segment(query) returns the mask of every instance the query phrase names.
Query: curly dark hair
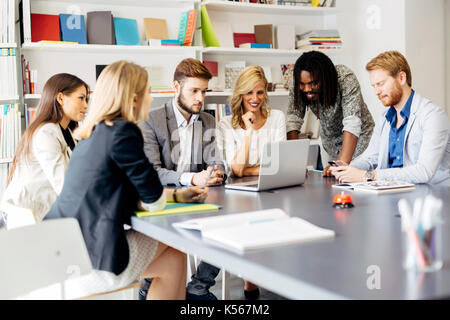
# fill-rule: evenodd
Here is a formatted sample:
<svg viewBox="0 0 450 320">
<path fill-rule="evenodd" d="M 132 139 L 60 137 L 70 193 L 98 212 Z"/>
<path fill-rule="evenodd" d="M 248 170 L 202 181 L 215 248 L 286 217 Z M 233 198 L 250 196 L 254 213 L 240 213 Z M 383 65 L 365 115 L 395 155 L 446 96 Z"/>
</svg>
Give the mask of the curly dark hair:
<svg viewBox="0 0 450 320">
<path fill-rule="evenodd" d="M 301 71 L 308 71 L 314 80 L 319 83 L 319 102 L 324 108 L 332 106 L 336 103 L 338 90 L 338 78 L 336 69 L 333 63 L 329 57 L 323 53 L 318 51 L 309 51 L 301 55 L 297 60 L 295 64 L 293 73 L 294 83 L 294 106 L 301 111 L 303 107 L 307 106 L 312 103 L 307 99 L 305 94 L 300 89 L 300 77 Z"/>
</svg>

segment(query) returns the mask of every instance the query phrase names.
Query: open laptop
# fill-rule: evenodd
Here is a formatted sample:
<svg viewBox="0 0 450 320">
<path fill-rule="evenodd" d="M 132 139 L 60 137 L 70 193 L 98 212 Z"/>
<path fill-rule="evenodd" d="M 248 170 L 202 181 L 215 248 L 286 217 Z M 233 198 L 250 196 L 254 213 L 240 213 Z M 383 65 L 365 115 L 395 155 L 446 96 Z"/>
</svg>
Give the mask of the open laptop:
<svg viewBox="0 0 450 320">
<path fill-rule="evenodd" d="M 310 143 L 309 139 L 298 139 L 279 142 L 274 142 L 265 144 L 261 155 L 261 164 L 259 177 L 253 181 L 226 184 L 224 188 L 229 189 L 249 191 L 260 191 L 303 184 L 306 177 L 306 168 Z"/>
</svg>

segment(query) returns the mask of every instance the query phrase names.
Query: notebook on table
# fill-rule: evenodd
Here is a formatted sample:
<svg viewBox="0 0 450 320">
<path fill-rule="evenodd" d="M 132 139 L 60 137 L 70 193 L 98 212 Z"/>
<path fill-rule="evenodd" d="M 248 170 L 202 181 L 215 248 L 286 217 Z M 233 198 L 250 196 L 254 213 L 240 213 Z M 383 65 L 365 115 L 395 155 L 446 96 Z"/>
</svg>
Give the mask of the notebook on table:
<svg viewBox="0 0 450 320">
<path fill-rule="evenodd" d="M 351 190 L 357 192 L 366 192 L 379 194 L 386 193 L 395 193 L 406 192 L 415 190 L 415 184 L 399 181 L 382 180 L 380 181 L 376 181 L 353 183 L 342 183 L 333 185 L 332 187 L 347 190 Z"/>
<path fill-rule="evenodd" d="M 265 144 L 260 158 L 261 159 L 260 174 L 255 180 L 245 182 L 225 184 L 225 189 L 231 189 L 249 191 L 261 191 L 303 184 L 306 178 L 306 168 L 310 143 L 309 139 L 300 139 L 277 142 L 273 142 Z"/>
<path fill-rule="evenodd" d="M 296 217 L 291 217 L 282 210 L 277 208 L 250 212 L 188 220 L 183 222 L 173 223 L 176 228 L 200 230 L 204 241 L 234 251 L 243 252 L 248 250 L 316 240 L 334 237 L 335 231 L 322 228 L 300 218 Z"/>
</svg>

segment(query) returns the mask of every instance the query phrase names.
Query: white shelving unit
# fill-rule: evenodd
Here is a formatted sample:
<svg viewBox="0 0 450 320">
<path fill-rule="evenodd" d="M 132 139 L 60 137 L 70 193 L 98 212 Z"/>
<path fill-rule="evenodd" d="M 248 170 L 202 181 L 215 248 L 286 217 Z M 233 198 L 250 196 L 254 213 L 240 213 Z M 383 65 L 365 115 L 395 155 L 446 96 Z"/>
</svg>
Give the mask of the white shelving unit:
<svg viewBox="0 0 450 320">
<path fill-rule="evenodd" d="M 211 0 L 201 2 L 201 6 L 206 6 L 208 11 L 212 10 L 239 13 L 260 13 L 282 15 L 305 15 L 316 16 L 333 15 L 339 12 L 339 9 L 332 7 L 325 7 L 293 6 L 286 5 L 247 3 Z"/>
<path fill-rule="evenodd" d="M 203 54 L 218 54 L 222 55 L 243 56 L 247 55 L 250 56 L 291 56 L 298 57 L 307 50 L 295 50 L 275 49 L 241 48 L 234 48 L 212 47 L 208 47 L 201 50 Z M 318 50 L 328 54 L 335 54 L 340 52 L 339 48 L 335 50 L 331 49 L 327 49 L 323 50 Z"/>
<path fill-rule="evenodd" d="M 0 49 L 9 48 L 17 48 L 17 43 L 0 43 Z"/>
</svg>

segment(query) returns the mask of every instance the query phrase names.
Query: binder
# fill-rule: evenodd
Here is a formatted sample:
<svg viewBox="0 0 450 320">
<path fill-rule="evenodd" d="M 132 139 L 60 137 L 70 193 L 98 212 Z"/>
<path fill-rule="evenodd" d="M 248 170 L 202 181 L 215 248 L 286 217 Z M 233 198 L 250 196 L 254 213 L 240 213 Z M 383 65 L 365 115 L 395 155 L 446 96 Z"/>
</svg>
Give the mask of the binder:
<svg viewBox="0 0 450 320">
<path fill-rule="evenodd" d="M 32 42 L 38 42 L 42 40 L 60 41 L 60 30 L 59 17 L 58 15 L 36 14 L 31 14 L 31 34 Z"/>
<path fill-rule="evenodd" d="M 115 17 L 113 18 L 114 24 L 114 29 L 116 41 L 116 45 L 140 45 L 140 40 L 138 32 L 137 23 L 135 19 L 131 19 Z"/>
<path fill-rule="evenodd" d="M 59 17 L 60 21 L 61 35 L 61 41 L 77 42 L 80 44 L 87 44 L 87 39 L 85 27 L 85 23 L 84 16 L 80 15 L 60 14 Z"/>
<path fill-rule="evenodd" d="M 87 13 L 87 40 L 89 44 L 101 44 L 112 45 L 116 44 L 114 28 L 113 19 L 111 11 L 94 11 Z"/>
</svg>

